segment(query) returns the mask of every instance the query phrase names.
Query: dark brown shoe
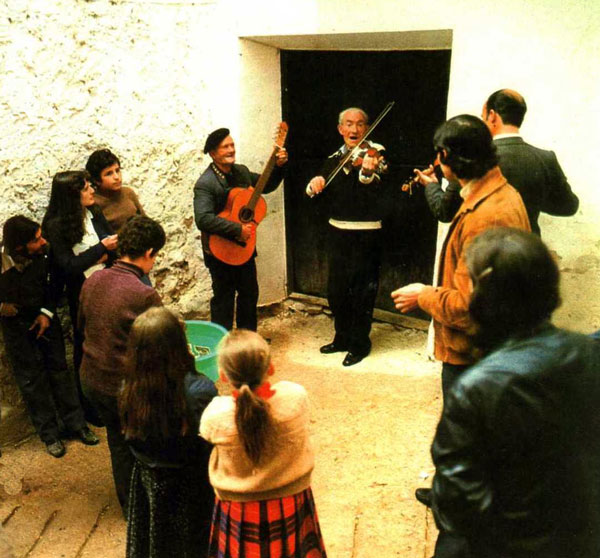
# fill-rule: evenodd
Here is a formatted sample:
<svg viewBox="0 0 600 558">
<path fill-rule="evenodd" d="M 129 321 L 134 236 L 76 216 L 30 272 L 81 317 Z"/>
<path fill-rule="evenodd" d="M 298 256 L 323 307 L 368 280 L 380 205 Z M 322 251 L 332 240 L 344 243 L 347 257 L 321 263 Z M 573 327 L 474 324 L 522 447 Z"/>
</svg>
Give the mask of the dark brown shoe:
<svg viewBox="0 0 600 558">
<path fill-rule="evenodd" d="M 59 458 L 65 455 L 66 449 L 62 441 L 60 440 L 53 440 L 46 443 L 46 448 L 49 454 L 56 458 Z"/>
<path fill-rule="evenodd" d="M 76 435 L 84 445 L 95 445 L 99 443 L 99 439 L 87 426 L 76 432 Z"/>
</svg>

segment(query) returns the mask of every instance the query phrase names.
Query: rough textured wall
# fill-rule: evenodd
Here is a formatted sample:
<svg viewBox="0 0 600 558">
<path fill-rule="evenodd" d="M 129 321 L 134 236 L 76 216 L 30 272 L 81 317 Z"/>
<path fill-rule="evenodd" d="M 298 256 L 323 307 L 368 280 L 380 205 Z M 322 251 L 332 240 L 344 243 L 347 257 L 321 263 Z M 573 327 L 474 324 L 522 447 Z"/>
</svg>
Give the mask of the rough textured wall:
<svg viewBox="0 0 600 558">
<path fill-rule="evenodd" d="M 212 124 L 206 96 L 206 76 L 200 69 L 199 61 L 210 52 L 208 25 L 211 6 L 179 7 L 168 5 L 123 2 L 23 1 L 8 2 L 8 26 L 3 47 L 2 109 L 4 136 L 2 151 L 2 190 L 5 194 L 0 210 L 0 223 L 14 213 L 25 213 L 41 221 L 48 198 L 52 176 L 58 171 L 83 167 L 88 155 L 98 147 L 109 146 L 121 159 L 125 184 L 135 188 L 148 214 L 160 220 L 167 232 L 167 244 L 154 270 L 155 281 L 167 303 L 174 303 L 183 313 L 197 312 L 206 315 L 210 284 L 204 268 L 192 210 L 192 186 L 207 162 L 199 149 Z M 209 39 L 202 44 L 197 38 L 204 35 Z"/>
<path fill-rule="evenodd" d="M 193 221 L 192 187 L 208 160 L 200 151 L 207 133 L 222 123 L 213 121 L 212 107 L 217 99 L 231 108 L 228 95 L 217 96 L 213 85 L 225 71 L 214 58 L 214 3 L 197 2 L 193 5 L 143 2 L 63 0 L 6 0 L 0 1 L 2 94 L 0 98 L 1 148 L 1 186 L 0 223 L 20 212 L 41 222 L 49 196 L 52 176 L 59 171 L 83 167 L 91 151 L 108 145 L 121 159 L 125 184 L 134 188 L 148 214 L 163 223 L 168 241 L 155 266 L 152 277 L 164 300 L 187 316 L 209 317 L 210 280 L 202 262 L 199 234 Z M 14 402 L 16 391 L 6 375 L 5 356 L 0 354 L 0 385 L 5 401 Z M 232 117 L 235 126 L 236 109 L 217 115 Z M 234 85 L 228 94 L 239 103 Z M 235 50 L 238 42 L 229 40 Z"/>
<path fill-rule="evenodd" d="M 121 158 L 125 184 L 135 188 L 148 215 L 158 219 L 166 229 L 168 241 L 152 274 L 166 303 L 172 303 L 184 313 L 197 312 L 206 315 L 210 284 L 203 265 L 192 209 L 192 185 L 206 163 L 198 148 L 211 122 L 206 103 L 202 97 L 205 77 L 198 70 L 198 52 L 192 46 L 194 37 L 201 33 L 202 9 L 181 9 L 166 5 L 146 6 L 140 3 L 64 1 L 9 1 L 8 41 L 3 50 L 3 129 L 9 131 L 2 148 L 3 192 L 10 192 L 0 207 L 0 223 L 14 213 L 25 213 L 41 221 L 48 200 L 51 178 L 57 171 L 83 167 L 89 154 L 98 147 L 108 146 Z"/>
</svg>

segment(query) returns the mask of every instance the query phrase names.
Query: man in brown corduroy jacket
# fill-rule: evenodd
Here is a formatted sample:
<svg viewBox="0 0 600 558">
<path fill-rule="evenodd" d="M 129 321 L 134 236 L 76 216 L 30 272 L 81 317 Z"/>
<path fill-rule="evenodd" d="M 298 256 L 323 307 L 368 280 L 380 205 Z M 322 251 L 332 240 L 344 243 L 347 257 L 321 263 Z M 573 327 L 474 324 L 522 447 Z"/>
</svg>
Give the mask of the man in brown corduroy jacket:
<svg viewBox="0 0 600 558">
<path fill-rule="evenodd" d="M 397 309 L 403 312 L 408 312 L 419 307 L 433 317 L 435 332 L 435 357 L 442 362 L 442 390 L 444 398 L 455 378 L 473 362 L 468 334 L 472 326 L 468 313 L 471 285 L 464 259 L 465 249 L 475 237 L 486 229 L 503 226 L 531 231 L 525 207 L 519 194 L 506 180 L 497 165 L 497 158 L 491 134 L 482 119 L 469 115 L 459 115 L 440 125 L 434 136 L 434 144 L 443 173 L 448 180 L 460 182 L 463 202 L 452 221 L 441 251 L 438 286 L 428 286 L 418 283 L 405 286 L 391 293 Z M 421 183 L 425 184 L 435 180 L 435 176 L 418 172 Z"/>
<path fill-rule="evenodd" d="M 442 391 L 444 402 L 455 379 L 474 361 L 469 335 L 473 327 L 468 311 L 472 287 L 465 261 L 466 249 L 476 236 L 488 229 L 496 227 L 510 227 L 531 231 L 530 223 L 520 194 L 507 181 L 500 170 L 491 134 L 482 119 L 469 115 L 459 115 L 440 125 L 434 136 L 434 146 L 444 176 L 450 181 L 458 181 L 463 202 L 452 221 L 441 251 L 438 286 L 429 286 L 418 283 L 407 285 L 391 293 L 396 307 L 402 312 L 410 312 L 418 307 L 432 315 L 435 335 L 435 357 L 442 362 Z M 467 539 L 441 530 L 436 545 L 434 558 L 447 558 L 457 556 L 469 556 Z M 430 489 L 418 488 L 415 494 L 418 500 L 427 505 L 431 504 Z M 417 171 L 421 184 L 427 184 L 436 180 L 434 173 Z"/>
</svg>

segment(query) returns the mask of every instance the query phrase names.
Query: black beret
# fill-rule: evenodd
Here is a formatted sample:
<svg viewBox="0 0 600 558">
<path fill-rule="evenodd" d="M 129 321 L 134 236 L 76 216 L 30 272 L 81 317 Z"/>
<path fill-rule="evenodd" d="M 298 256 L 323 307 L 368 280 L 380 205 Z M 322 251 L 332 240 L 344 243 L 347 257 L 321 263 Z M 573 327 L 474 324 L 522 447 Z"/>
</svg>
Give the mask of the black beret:
<svg viewBox="0 0 600 558">
<path fill-rule="evenodd" d="M 219 128 L 209 134 L 206 140 L 205 145 L 203 150 L 205 154 L 217 148 L 222 141 L 228 136 L 230 135 L 230 130 L 226 128 Z"/>
</svg>

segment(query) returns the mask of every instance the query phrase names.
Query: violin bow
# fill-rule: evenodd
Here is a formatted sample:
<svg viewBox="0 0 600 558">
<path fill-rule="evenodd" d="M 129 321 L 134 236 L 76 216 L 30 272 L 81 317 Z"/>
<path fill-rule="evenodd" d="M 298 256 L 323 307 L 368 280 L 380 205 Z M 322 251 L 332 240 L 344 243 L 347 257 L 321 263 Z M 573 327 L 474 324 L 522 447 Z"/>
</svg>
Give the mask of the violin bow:
<svg viewBox="0 0 600 558">
<path fill-rule="evenodd" d="M 339 172 L 360 148 L 361 144 L 366 140 L 371 133 L 381 121 L 389 112 L 393 107 L 396 101 L 390 101 L 385 107 L 369 128 L 361 140 L 359 144 L 355 146 L 352 150 L 347 152 L 342 158 L 326 180 L 324 187 L 328 186 Z"/>
</svg>

